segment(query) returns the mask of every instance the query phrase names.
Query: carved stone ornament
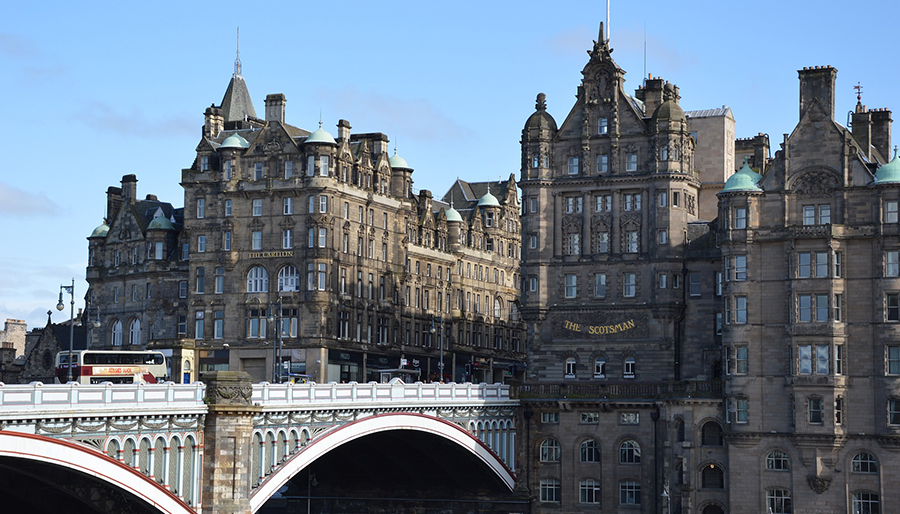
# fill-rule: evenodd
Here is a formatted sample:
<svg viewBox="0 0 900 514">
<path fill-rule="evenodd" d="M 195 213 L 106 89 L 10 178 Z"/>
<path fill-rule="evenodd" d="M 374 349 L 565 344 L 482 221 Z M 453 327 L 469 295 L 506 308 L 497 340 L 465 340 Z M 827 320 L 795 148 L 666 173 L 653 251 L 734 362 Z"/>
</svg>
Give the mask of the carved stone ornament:
<svg viewBox="0 0 900 514">
<path fill-rule="evenodd" d="M 818 494 L 822 494 L 829 488 L 832 481 L 831 477 L 825 477 L 813 475 L 807 477 L 807 481 L 811 489 L 815 491 Z"/>
<path fill-rule="evenodd" d="M 840 185 L 834 174 L 823 170 L 806 172 L 793 184 L 792 189 L 797 195 L 803 198 L 824 197 L 831 197 L 835 189 L 839 189 Z"/>
<path fill-rule="evenodd" d="M 250 400 L 252 393 L 252 386 L 218 386 L 211 391 L 216 397 L 228 400 L 233 400 L 239 398 L 245 400 Z"/>
</svg>

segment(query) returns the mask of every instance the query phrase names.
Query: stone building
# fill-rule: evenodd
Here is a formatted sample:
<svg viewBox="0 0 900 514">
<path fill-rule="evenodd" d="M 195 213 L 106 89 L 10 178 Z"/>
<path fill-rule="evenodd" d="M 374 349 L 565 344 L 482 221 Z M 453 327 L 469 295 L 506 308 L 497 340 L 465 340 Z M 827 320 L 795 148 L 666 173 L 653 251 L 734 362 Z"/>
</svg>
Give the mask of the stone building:
<svg viewBox="0 0 900 514">
<path fill-rule="evenodd" d="M 536 111 L 527 121 L 522 135 L 523 261 L 522 313 L 527 325 L 528 372 L 521 393 L 524 409 L 521 425 L 529 443 L 520 446 L 522 473 L 536 501 L 537 512 L 586 512 L 620 508 L 643 512 L 677 512 L 688 504 L 725 508 L 728 500 L 722 471 L 727 465 L 720 381 L 721 355 L 716 320 L 721 318 L 721 300 L 715 295 L 720 256 L 708 223 L 700 218 L 704 184 L 722 184 L 733 171 L 728 163 L 733 156 L 733 119 L 727 109 L 687 118 L 679 103 L 679 88 L 659 78 L 648 78 L 632 97 L 624 88 L 624 72 L 613 61 L 601 27 L 601 38 L 593 46 L 573 108 L 559 127 L 547 111 L 544 94 L 538 95 Z M 713 471 L 691 473 L 706 466 Z M 709 142 L 698 149 L 696 140 Z"/>
<path fill-rule="evenodd" d="M 751 163 L 765 164 L 752 170 L 749 164 L 731 178 L 720 193 L 717 236 L 723 257 L 725 314 L 723 347 L 726 358 L 726 400 L 730 513 L 843 512 L 887 512 L 900 501 L 900 494 L 889 485 L 900 469 L 897 453 L 900 431 L 900 244 L 900 159 L 886 163 L 890 150 L 891 111 L 866 109 L 860 102 L 852 116 L 852 131 L 834 121 L 835 69 L 827 66 L 800 69 L 800 122 L 781 144 L 773 159 L 763 162 L 758 157 L 768 152 L 768 137 L 738 142 Z"/>
<path fill-rule="evenodd" d="M 444 200 L 413 188 L 413 168 L 395 152 L 390 156 L 388 136 L 381 133 L 352 134 L 349 122 L 340 119 L 335 137 L 321 127 L 311 132 L 285 123 L 285 95 L 267 95 L 264 117 L 258 119 L 238 62 L 221 104 L 207 108 L 196 160 L 180 176 L 185 195 L 183 211 L 152 197 L 137 201 L 135 176 L 124 176 L 121 188 L 110 188 L 107 221 L 90 236 L 89 311 L 97 314 L 101 326 L 93 340 L 94 346 L 171 349 L 173 377 L 195 381 L 200 373 L 215 370 L 247 371 L 256 380 L 271 380 L 274 375 L 305 375 L 316 381 L 377 381 L 384 369 L 422 380 L 501 381 L 525 360 L 517 305 L 521 244 L 516 181 L 468 183 L 458 180 Z"/>
</svg>

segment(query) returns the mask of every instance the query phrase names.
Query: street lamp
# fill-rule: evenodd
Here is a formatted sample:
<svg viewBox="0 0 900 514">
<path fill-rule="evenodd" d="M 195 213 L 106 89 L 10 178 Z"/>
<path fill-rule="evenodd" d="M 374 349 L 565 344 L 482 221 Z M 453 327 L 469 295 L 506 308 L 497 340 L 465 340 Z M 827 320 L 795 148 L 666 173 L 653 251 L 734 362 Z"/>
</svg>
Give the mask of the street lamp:
<svg viewBox="0 0 900 514">
<path fill-rule="evenodd" d="M 319 485 L 315 477 L 315 474 L 313 474 L 308 469 L 308 481 L 307 504 L 307 514 L 310 514 L 311 510 L 311 488 L 314 486 Z"/>
<path fill-rule="evenodd" d="M 62 285 L 60 287 L 58 304 L 56 306 L 58 311 L 64 311 L 63 294 L 64 291 L 70 294 L 70 327 L 69 348 L 67 362 L 68 362 L 67 371 L 67 382 L 72 381 L 72 361 L 73 351 L 74 329 L 74 277 L 72 280 L 72 284 L 68 286 Z"/>
<path fill-rule="evenodd" d="M 282 321 L 282 301 L 279 296 L 273 307 L 275 311 L 268 317 L 268 321 L 274 324 L 273 353 L 273 368 L 272 381 L 275 383 L 281 383 L 281 357 L 282 335 L 282 329 L 281 325 Z"/>
</svg>

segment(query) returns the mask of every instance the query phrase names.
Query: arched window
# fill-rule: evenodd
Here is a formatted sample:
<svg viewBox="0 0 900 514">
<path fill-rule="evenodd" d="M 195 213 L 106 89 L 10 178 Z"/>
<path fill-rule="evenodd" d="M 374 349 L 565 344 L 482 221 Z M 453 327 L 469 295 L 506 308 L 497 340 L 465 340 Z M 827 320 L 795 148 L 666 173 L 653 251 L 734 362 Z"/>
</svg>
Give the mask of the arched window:
<svg viewBox="0 0 900 514">
<path fill-rule="evenodd" d="M 129 329 L 129 345 L 139 345 L 141 341 L 141 324 L 139 319 L 136 318 L 131 321 Z"/>
<path fill-rule="evenodd" d="M 778 488 L 774 488 L 766 491 L 766 497 L 768 512 L 772 514 L 792 514 L 792 509 L 791 495 L 789 490 Z"/>
<path fill-rule="evenodd" d="M 685 442 L 685 424 L 682 418 L 677 418 L 675 422 L 675 426 L 676 432 L 677 442 Z"/>
<path fill-rule="evenodd" d="M 540 452 L 540 462 L 557 462 L 560 460 L 561 452 L 559 441 L 553 438 L 547 438 L 541 443 Z"/>
<path fill-rule="evenodd" d="M 878 472 L 878 461 L 875 456 L 867 452 L 860 452 L 853 457 L 851 464 L 851 472 L 858 473 L 873 474 Z"/>
<path fill-rule="evenodd" d="M 600 446 L 596 440 L 590 439 L 581 443 L 580 450 L 580 462 L 600 462 Z"/>
<path fill-rule="evenodd" d="M 122 325 L 121 321 L 117 320 L 112 324 L 111 337 L 111 346 L 122 346 Z"/>
<path fill-rule="evenodd" d="M 723 446 L 723 441 L 722 428 L 716 421 L 709 421 L 703 425 L 701 430 L 702 434 L 702 446 Z"/>
<path fill-rule="evenodd" d="M 594 362 L 594 370 L 593 374 L 595 378 L 606 378 L 606 359 L 601 357 L 597 357 Z"/>
<path fill-rule="evenodd" d="M 724 514 L 724 510 L 720 506 L 716 505 L 708 505 L 703 509 L 702 513 L 705 514 Z"/>
<path fill-rule="evenodd" d="M 633 357 L 629 357 L 624 360 L 623 371 L 623 378 L 634 378 L 636 370 L 636 362 Z"/>
<path fill-rule="evenodd" d="M 637 464 L 641 462 L 641 451 L 639 443 L 633 440 L 626 440 L 619 446 L 619 460 L 620 464 Z"/>
<path fill-rule="evenodd" d="M 296 267 L 292 265 L 286 265 L 278 272 L 278 291 L 299 291 L 300 287 L 299 282 L 300 278 L 299 273 Z"/>
<path fill-rule="evenodd" d="M 565 362 L 565 378 L 574 378 L 576 374 L 576 359 L 572 357 L 568 357 Z"/>
<path fill-rule="evenodd" d="M 787 471 L 791 469 L 789 456 L 786 452 L 779 450 L 773 450 L 767 454 L 766 461 L 766 470 L 783 471 Z"/>
<path fill-rule="evenodd" d="M 248 272 L 247 279 L 247 293 L 255 293 L 268 292 L 268 274 L 265 268 L 261 266 L 255 266 Z"/>
<path fill-rule="evenodd" d="M 711 464 L 703 468 L 701 476 L 702 480 L 702 488 L 720 489 L 724 489 L 724 474 L 722 468 L 713 464 Z"/>
<path fill-rule="evenodd" d="M 501 300 L 498 296 L 494 301 L 494 317 L 496 318 L 500 318 L 502 314 L 502 304 Z"/>
</svg>

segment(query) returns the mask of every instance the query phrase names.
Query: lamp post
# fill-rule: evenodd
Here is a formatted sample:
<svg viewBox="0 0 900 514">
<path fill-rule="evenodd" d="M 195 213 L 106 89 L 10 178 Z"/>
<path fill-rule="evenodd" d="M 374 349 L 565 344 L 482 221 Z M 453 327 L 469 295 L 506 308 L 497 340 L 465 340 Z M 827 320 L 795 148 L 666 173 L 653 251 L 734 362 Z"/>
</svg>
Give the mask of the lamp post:
<svg viewBox="0 0 900 514">
<path fill-rule="evenodd" d="M 64 291 L 70 294 L 70 328 L 69 347 L 67 361 L 67 382 L 72 381 L 72 361 L 73 351 L 74 329 L 74 278 L 72 278 L 72 284 L 68 286 L 62 285 L 60 287 L 58 304 L 56 306 L 58 311 L 64 311 L 63 294 Z"/>
<path fill-rule="evenodd" d="M 279 296 L 273 308 L 276 311 L 268 317 L 268 320 L 274 324 L 273 353 L 273 370 L 272 379 L 273 383 L 281 383 L 281 361 L 282 329 L 281 325 L 282 321 L 282 302 Z"/>
<path fill-rule="evenodd" d="M 315 477 L 315 474 L 313 474 L 308 469 L 308 483 L 307 506 L 307 514 L 310 514 L 311 510 L 311 490 L 312 486 L 319 485 Z"/>
</svg>

